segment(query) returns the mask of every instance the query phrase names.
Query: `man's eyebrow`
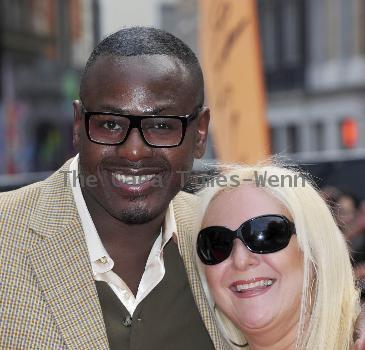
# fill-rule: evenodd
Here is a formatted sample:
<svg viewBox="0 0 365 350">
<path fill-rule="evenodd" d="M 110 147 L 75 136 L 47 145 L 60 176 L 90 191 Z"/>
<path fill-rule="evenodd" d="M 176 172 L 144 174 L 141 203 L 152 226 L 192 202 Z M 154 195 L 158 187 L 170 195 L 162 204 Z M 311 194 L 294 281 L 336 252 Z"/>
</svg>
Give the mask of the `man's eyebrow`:
<svg viewBox="0 0 365 350">
<path fill-rule="evenodd" d="M 116 113 L 120 114 L 131 115 L 135 114 L 137 113 L 132 113 L 131 110 L 125 108 L 121 108 L 116 106 L 108 105 L 101 105 L 98 107 L 98 111 L 102 111 Z M 171 108 L 171 106 L 159 106 L 161 107 L 156 107 L 148 108 L 144 111 L 139 113 L 139 114 L 144 115 L 157 115 L 164 111 L 165 110 Z"/>
<path fill-rule="evenodd" d="M 99 105 L 96 111 L 103 112 L 108 112 L 124 114 L 129 114 L 130 111 L 127 109 L 126 109 L 111 105 L 107 105 L 108 104 L 104 105 Z"/>
</svg>

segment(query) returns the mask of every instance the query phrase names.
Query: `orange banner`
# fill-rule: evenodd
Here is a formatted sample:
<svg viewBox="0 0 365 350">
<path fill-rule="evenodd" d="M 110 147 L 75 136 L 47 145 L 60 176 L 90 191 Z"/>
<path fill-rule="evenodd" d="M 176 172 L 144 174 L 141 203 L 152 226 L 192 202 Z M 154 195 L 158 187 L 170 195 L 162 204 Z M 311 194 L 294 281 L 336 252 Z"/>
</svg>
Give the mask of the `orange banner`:
<svg viewBox="0 0 365 350">
<path fill-rule="evenodd" d="M 265 159 L 269 154 L 269 142 L 266 118 L 266 110 L 265 93 L 258 26 L 257 11 L 255 0 L 200 0 L 200 49 L 206 86 L 206 93 L 212 116 L 211 127 L 213 139 L 214 150 L 218 158 L 222 161 L 252 163 Z"/>
</svg>

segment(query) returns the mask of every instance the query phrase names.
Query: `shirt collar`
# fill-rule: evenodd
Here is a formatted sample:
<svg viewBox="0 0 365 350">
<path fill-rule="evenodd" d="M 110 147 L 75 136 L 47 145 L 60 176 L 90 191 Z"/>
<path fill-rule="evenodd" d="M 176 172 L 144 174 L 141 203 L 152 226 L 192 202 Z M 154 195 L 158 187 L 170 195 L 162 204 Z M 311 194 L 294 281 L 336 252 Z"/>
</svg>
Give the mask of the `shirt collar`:
<svg viewBox="0 0 365 350">
<path fill-rule="evenodd" d="M 112 269 L 114 265 L 114 262 L 109 255 L 104 247 L 98 234 L 89 212 L 83 196 L 78 178 L 79 170 L 79 154 L 77 154 L 70 164 L 69 169 L 70 181 L 73 195 L 81 222 L 82 227 L 85 234 L 86 241 L 89 257 L 94 275 L 106 272 Z M 177 227 L 174 214 L 172 202 L 171 202 L 167 210 L 162 231 L 162 238 L 161 236 L 161 232 L 156 241 L 161 247 L 158 247 L 160 254 L 167 243 L 177 231 Z"/>
<path fill-rule="evenodd" d="M 72 191 L 81 223 L 84 232 L 90 260 L 94 275 L 97 273 L 106 272 L 105 270 L 111 270 L 114 265 L 114 263 L 105 249 L 101 241 L 91 217 L 85 202 L 81 189 L 78 174 L 79 176 L 79 157 L 78 153 L 70 164 L 69 168 L 70 182 L 72 185 Z"/>
<path fill-rule="evenodd" d="M 164 247 L 173 236 L 175 234 L 177 234 L 177 227 L 174 213 L 173 208 L 172 202 L 170 202 L 169 206 L 166 213 L 165 218 L 162 235 L 162 242 L 161 251 Z"/>
</svg>

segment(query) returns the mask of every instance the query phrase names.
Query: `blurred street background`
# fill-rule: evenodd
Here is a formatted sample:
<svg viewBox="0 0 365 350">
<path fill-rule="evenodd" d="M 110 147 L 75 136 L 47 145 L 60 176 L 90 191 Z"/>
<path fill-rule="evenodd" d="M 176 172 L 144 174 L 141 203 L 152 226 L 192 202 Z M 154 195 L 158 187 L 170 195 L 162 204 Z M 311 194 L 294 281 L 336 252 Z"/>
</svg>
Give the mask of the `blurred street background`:
<svg viewBox="0 0 365 350">
<path fill-rule="evenodd" d="M 235 20 L 229 14 L 232 1 L 222 0 L 1 0 L 1 34 L 0 143 L 0 190 L 5 190 L 43 178 L 74 154 L 72 146 L 72 100 L 77 98 L 80 73 L 92 49 L 102 38 L 124 26 L 137 25 L 150 25 L 164 29 L 180 37 L 202 58 L 204 43 L 203 17 L 218 23 L 216 16 L 227 25 Z M 267 152 L 278 153 L 310 170 L 320 185 L 336 187 L 354 195 L 359 202 L 365 198 L 365 187 L 362 182 L 365 177 L 365 1 L 359 0 L 234 0 L 244 5 L 255 3 L 259 32 L 259 47 L 263 63 L 260 67 L 265 85 L 265 111 L 260 118 L 264 121 L 267 134 Z M 248 122 L 249 115 L 243 113 L 230 120 L 229 131 L 234 129 L 243 134 L 251 131 Z M 224 147 L 216 135 L 212 133 L 206 159 L 213 159 L 221 154 Z M 252 86 L 252 81 L 238 75 L 236 82 Z M 254 139 L 248 144 L 241 143 L 247 152 L 254 151 Z M 248 47 L 241 52 L 244 58 L 252 48 Z M 213 98 L 207 95 L 207 104 L 214 103 Z M 233 160 L 245 161 L 244 155 Z M 242 102 L 242 111 L 247 107 Z M 215 10 L 209 11 L 214 4 Z M 211 53 L 215 46 L 210 46 Z"/>
<path fill-rule="evenodd" d="M 187 43 L 201 59 L 206 83 L 206 104 L 211 107 L 212 115 L 209 143 L 205 158 L 245 162 L 261 160 L 275 153 L 311 172 L 331 206 L 351 248 L 358 277 L 365 276 L 365 23 L 365 0 L 97 0 L 1 0 L 0 103 L 0 191 L 10 190 L 44 178 L 74 154 L 72 143 L 72 100 L 77 99 L 80 75 L 88 57 L 95 45 L 107 35 L 125 26 L 138 25 L 155 26 L 171 32 Z"/>
<path fill-rule="evenodd" d="M 16 188 L 45 178 L 75 153 L 72 146 L 72 100 L 77 99 L 80 75 L 88 57 L 95 45 L 107 35 L 125 26 L 140 25 L 162 28 L 178 36 L 192 48 L 201 60 L 206 82 L 206 104 L 211 107 L 212 116 L 208 149 L 204 159 L 221 159 L 227 161 L 250 162 L 265 159 L 274 153 L 310 172 L 334 211 L 337 220 L 351 247 L 357 277 L 365 276 L 365 6 L 365 0 L 98 0 L 0 0 L 1 25 L 0 78 L 0 192 Z M 196 164 L 194 168 L 198 171 L 202 167 Z"/>
</svg>

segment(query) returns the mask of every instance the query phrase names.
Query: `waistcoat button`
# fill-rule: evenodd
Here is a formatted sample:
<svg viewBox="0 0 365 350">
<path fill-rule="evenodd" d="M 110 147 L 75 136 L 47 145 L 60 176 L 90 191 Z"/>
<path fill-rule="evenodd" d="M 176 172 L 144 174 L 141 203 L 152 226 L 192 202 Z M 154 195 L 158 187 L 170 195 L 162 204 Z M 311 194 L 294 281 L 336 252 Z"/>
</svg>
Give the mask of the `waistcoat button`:
<svg viewBox="0 0 365 350">
<path fill-rule="evenodd" d="M 132 318 L 129 314 L 122 322 L 123 326 L 128 327 L 130 327 L 132 324 Z"/>
</svg>

